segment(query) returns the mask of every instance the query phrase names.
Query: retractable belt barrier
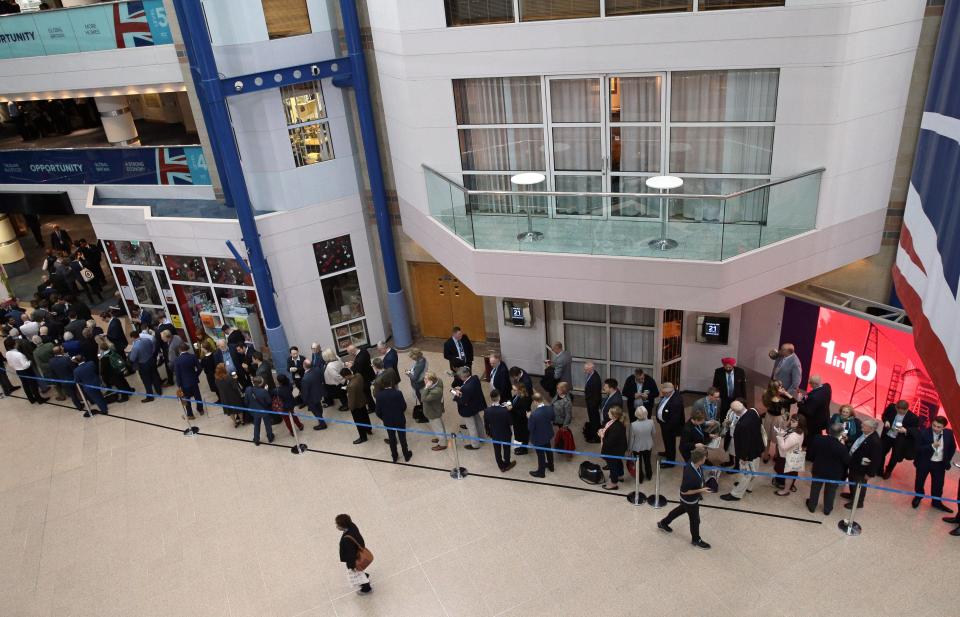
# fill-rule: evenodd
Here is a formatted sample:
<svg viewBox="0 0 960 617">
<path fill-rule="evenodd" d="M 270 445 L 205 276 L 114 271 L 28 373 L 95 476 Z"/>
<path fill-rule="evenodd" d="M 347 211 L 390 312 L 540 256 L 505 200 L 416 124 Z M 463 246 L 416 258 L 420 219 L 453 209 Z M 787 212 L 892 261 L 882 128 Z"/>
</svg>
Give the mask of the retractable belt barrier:
<svg viewBox="0 0 960 617">
<path fill-rule="evenodd" d="M 83 390 L 92 389 L 105 393 L 175 400 L 183 406 L 189 403 L 239 412 L 314 420 L 357 427 L 395 431 L 453 440 L 455 464 L 449 475 L 455 479 L 464 479 L 469 473 L 460 463 L 458 440 L 515 447 L 519 445 L 527 449 L 593 458 L 635 462 L 635 490 L 625 496 L 635 506 L 646 504 L 656 508 L 663 508 L 669 502 L 660 489 L 660 474 L 662 466 L 684 466 L 685 462 L 665 459 L 658 456 L 656 461 L 654 493 L 647 496 L 640 492 L 639 456 L 633 457 L 611 455 L 575 450 L 568 450 L 530 444 L 520 444 L 458 433 L 442 433 L 414 428 L 392 427 L 381 424 L 363 423 L 289 411 L 280 412 L 269 409 L 252 408 L 173 396 L 83 384 L 74 380 L 64 380 L 45 377 L 22 375 L 9 369 L 4 369 L 7 373 L 16 374 L 18 378 L 34 380 L 41 383 L 70 385 L 77 388 L 84 407 L 84 418 L 95 415 Z M 861 526 L 853 520 L 861 492 L 867 488 L 911 497 L 960 504 L 960 500 L 903 490 L 874 484 L 805 476 L 781 474 L 707 465 L 701 465 L 702 469 L 718 473 L 723 472 L 779 479 L 851 486 L 854 490 L 851 512 L 848 518 L 839 522 L 838 527 L 847 535 L 853 536 L 861 534 Z M 296 445 L 290 449 L 292 453 L 299 454 L 308 450 L 307 446 L 300 442 L 295 423 L 291 421 L 291 429 Z M 183 414 L 189 424 L 182 434 L 192 436 L 200 434 L 200 429 L 192 423 L 189 414 Z"/>
</svg>

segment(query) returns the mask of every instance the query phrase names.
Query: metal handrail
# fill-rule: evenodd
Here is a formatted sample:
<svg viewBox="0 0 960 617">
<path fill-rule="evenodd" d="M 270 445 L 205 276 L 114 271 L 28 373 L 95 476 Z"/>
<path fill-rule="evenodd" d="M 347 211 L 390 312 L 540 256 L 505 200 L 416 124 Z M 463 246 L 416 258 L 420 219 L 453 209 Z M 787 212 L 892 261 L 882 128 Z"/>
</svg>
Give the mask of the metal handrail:
<svg viewBox="0 0 960 617">
<path fill-rule="evenodd" d="M 422 168 L 441 178 L 459 189 L 466 195 L 514 196 L 512 195 L 556 197 L 601 197 L 622 198 L 627 197 L 650 198 L 663 198 L 687 200 L 702 200 L 707 199 L 724 201 L 742 196 L 747 194 L 825 171 L 825 167 L 820 167 L 750 188 L 724 195 L 712 194 L 656 193 L 604 192 L 539 191 L 476 190 L 468 189 L 461 184 L 423 163 Z"/>
</svg>

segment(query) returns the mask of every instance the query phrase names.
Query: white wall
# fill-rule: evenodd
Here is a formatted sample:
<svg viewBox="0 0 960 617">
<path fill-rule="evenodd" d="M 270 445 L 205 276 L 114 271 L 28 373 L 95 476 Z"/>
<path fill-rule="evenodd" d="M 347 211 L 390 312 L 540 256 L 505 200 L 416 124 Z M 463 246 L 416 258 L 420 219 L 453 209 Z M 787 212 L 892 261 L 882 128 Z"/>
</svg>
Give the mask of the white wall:
<svg viewBox="0 0 960 617">
<path fill-rule="evenodd" d="M 541 299 L 531 301 L 532 327 L 528 328 L 520 328 L 503 325 L 503 297 L 496 297 L 497 313 L 500 341 L 500 350 L 507 364 L 512 367 L 519 366 L 529 373 L 540 376 L 543 372 L 543 362 L 546 358 L 544 345 L 546 344 L 546 317 L 544 303 Z M 518 297 L 516 299 L 527 299 Z"/>
<path fill-rule="evenodd" d="M 741 306 L 741 321 L 742 325 L 739 344 L 738 364 L 748 372 L 748 401 L 758 402 L 766 384 L 766 380 L 772 371 L 773 362 L 768 355 L 769 350 L 778 348 L 785 297 L 777 293 L 758 298 Z"/>
<path fill-rule="evenodd" d="M 721 366 L 720 359 L 727 356 L 739 359 L 739 353 L 741 334 L 741 307 L 735 307 L 727 313 L 703 313 L 692 311 L 686 312 L 684 317 L 681 377 L 681 383 L 684 390 L 704 391 L 712 385 L 713 370 Z M 730 318 L 730 325 L 727 345 L 708 344 L 696 342 L 697 317 L 702 314 L 726 316 Z M 747 328 L 752 327 L 747 323 Z"/>
</svg>

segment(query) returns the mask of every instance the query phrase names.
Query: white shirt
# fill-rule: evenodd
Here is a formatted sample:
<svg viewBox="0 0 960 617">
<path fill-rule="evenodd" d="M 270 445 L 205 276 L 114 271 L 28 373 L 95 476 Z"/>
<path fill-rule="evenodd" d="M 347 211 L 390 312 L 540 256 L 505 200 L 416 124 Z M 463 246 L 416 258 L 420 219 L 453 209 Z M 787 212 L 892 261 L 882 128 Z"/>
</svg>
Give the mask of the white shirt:
<svg viewBox="0 0 960 617">
<path fill-rule="evenodd" d="M 11 349 L 5 353 L 6 360 L 10 367 L 17 371 L 25 370 L 31 367 L 31 363 L 23 353 L 15 349 Z"/>
<path fill-rule="evenodd" d="M 934 433 L 933 438 L 934 438 L 933 445 L 933 453 L 931 457 L 931 462 L 942 462 L 944 457 L 943 438 L 943 432 L 939 434 Z"/>
</svg>

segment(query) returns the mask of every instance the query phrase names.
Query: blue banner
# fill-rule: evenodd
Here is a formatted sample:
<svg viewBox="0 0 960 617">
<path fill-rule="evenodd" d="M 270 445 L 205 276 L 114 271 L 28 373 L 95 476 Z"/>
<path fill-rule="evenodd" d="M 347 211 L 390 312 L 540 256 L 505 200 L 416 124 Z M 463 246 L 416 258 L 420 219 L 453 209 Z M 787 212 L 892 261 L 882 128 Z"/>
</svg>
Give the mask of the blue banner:
<svg viewBox="0 0 960 617">
<path fill-rule="evenodd" d="M 4 16 L 0 17 L 0 59 L 40 56 L 172 44 L 172 36 L 162 0 L 133 0 L 124 2 Z"/>
<path fill-rule="evenodd" d="M 0 151 L 0 184 L 129 184 L 152 185 L 210 185 L 210 177 L 207 165 L 200 146 L 182 146 L 184 147 L 98 148 L 67 150 L 34 150 Z"/>
</svg>

